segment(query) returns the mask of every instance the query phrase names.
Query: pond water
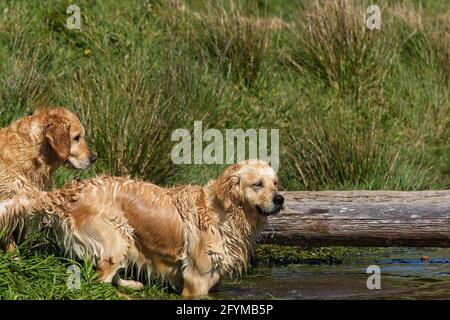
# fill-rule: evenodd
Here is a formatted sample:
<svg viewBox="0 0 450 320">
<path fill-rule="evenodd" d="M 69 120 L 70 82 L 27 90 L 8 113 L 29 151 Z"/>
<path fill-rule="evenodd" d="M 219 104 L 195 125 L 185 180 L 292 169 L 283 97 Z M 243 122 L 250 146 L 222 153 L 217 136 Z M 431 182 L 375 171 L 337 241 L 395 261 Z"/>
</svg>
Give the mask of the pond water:
<svg viewBox="0 0 450 320">
<path fill-rule="evenodd" d="M 293 264 L 285 266 L 259 266 L 253 269 L 250 274 L 237 280 L 228 280 L 221 284 L 215 292 L 209 293 L 213 298 L 230 299 L 450 299 L 450 249 L 417 249 L 397 248 L 388 253 L 372 256 L 355 257 L 344 259 L 341 264 L 328 265 L 324 263 L 319 265 L 303 264 Z M 367 279 L 371 274 L 366 273 L 367 267 L 371 265 L 378 265 L 381 270 L 381 289 L 369 290 L 367 286 Z M 421 256 L 429 256 L 429 262 L 421 262 Z"/>
</svg>

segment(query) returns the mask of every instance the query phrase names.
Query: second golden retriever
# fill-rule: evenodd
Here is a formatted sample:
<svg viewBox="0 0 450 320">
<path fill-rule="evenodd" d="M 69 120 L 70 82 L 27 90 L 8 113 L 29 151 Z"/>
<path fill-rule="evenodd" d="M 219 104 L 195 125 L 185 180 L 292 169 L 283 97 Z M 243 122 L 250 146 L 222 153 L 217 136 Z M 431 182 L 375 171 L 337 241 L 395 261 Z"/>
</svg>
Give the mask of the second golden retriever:
<svg viewBox="0 0 450 320">
<path fill-rule="evenodd" d="M 38 111 L 13 123 L 6 128 L 0 128 L 0 200 L 10 198 L 26 189 L 46 190 L 50 188 L 53 174 L 57 168 L 63 165 L 77 169 L 86 169 L 96 161 L 96 157 L 89 149 L 84 139 L 85 131 L 76 115 L 64 108 L 52 108 Z M 15 244 L 14 239 L 10 236 L 2 246 L 11 251 Z"/>
<path fill-rule="evenodd" d="M 137 289 L 142 287 L 142 282 L 120 279 L 118 270 L 135 265 L 139 271 L 146 271 L 148 275 L 165 279 L 185 296 L 207 295 L 212 287 L 218 283 L 221 277 L 246 270 L 257 239 L 269 215 L 277 214 L 283 207 L 284 197 L 278 193 L 276 173 L 267 163 L 255 159 L 229 166 L 220 177 L 205 186 L 184 186 L 169 188 L 161 188 L 152 184 L 125 178 L 101 177 L 79 182 L 75 182 L 63 189 L 50 192 L 37 192 L 0 202 L 0 227 L 9 225 L 11 221 L 18 221 L 23 216 L 42 212 L 46 215 L 56 217 L 60 224 L 59 237 L 67 250 L 79 257 L 89 257 L 96 265 L 100 281 L 107 282 L 117 281 L 118 285 Z"/>
</svg>

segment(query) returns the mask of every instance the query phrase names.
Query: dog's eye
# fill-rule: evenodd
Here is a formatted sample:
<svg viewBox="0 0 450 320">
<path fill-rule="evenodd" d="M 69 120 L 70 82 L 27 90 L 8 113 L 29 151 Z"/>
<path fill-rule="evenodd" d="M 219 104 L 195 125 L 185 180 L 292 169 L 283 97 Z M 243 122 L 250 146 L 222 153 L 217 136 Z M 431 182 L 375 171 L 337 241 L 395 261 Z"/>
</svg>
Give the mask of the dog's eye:
<svg viewBox="0 0 450 320">
<path fill-rule="evenodd" d="M 81 135 L 78 135 L 74 137 L 74 140 L 78 142 L 80 141 L 81 137 Z"/>
<path fill-rule="evenodd" d="M 259 181 L 255 183 L 254 182 L 253 186 L 259 188 L 263 186 L 263 185 L 262 181 Z"/>
</svg>

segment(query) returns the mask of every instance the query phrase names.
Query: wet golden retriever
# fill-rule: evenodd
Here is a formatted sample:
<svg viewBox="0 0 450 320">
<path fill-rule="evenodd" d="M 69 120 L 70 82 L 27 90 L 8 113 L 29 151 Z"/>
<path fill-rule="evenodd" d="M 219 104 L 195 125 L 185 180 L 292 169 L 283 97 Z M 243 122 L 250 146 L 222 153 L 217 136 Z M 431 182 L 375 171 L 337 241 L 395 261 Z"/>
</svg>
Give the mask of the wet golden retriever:
<svg viewBox="0 0 450 320">
<path fill-rule="evenodd" d="M 229 166 L 221 176 L 204 187 L 191 185 L 169 188 L 162 188 L 152 184 L 125 178 L 101 177 L 73 183 L 63 189 L 50 192 L 38 192 L 0 202 L 0 227 L 18 220 L 25 215 L 42 213 L 55 217 L 59 221 L 58 236 L 67 251 L 79 257 L 88 257 L 95 263 L 101 282 L 115 282 L 120 286 L 138 289 L 144 285 L 139 281 L 121 279 L 118 272 L 121 268 L 136 267 L 139 275 L 143 270 L 150 276 L 166 279 L 174 289 L 181 291 L 183 296 L 207 295 L 212 287 L 217 284 L 222 276 L 240 273 L 247 268 L 257 238 L 269 215 L 277 214 L 283 207 L 284 197 L 277 192 L 277 178 L 273 169 L 264 162 L 255 159 Z"/>
<path fill-rule="evenodd" d="M 63 165 L 77 169 L 85 169 L 95 162 L 96 158 L 87 145 L 84 139 L 85 131 L 76 115 L 64 108 L 53 108 L 38 111 L 13 123 L 9 127 L 0 129 L 0 200 L 10 198 L 26 189 L 46 190 L 50 188 L 53 174 L 57 168 Z M 9 251 L 13 249 L 15 245 L 14 237 L 7 237 L 2 246 Z"/>
</svg>

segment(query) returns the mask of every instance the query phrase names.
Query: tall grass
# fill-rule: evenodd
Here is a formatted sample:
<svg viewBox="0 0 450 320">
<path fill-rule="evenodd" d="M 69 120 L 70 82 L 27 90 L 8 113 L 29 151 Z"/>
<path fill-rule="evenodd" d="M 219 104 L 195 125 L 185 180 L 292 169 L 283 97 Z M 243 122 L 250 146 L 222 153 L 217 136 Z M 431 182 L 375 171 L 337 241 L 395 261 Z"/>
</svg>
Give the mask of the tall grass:
<svg viewBox="0 0 450 320">
<path fill-rule="evenodd" d="M 83 23 L 81 31 L 64 28 L 66 1 L 58 1 L 47 7 L 27 6 L 24 2 L 2 3 L 2 10 L 9 13 L 0 20 L 2 65 L 0 99 L 0 119 L 4 125 L 42 104 L 66 105 L 79 114 L 88 131 L 88 140 L 100 157 L 96 169 L 87 173 L 106 172 L 116 175 L 140 176 L 158 183 L 203 182 L 215 176 L 218 171 L 202 166 L 174 166 L 170 159 L 171 133 L 176 128 L 192 129 L 193 120 L 202 120 L 204 128 L 250 128 L 267 127 L 280 128 L 283 142 L 281 153 L 290 155 L 283 160 L 280 175 L 288 177 L 302 165 L 306 154 L 313 154 L 317 148 L 302 137 L 320 142 L 322 147 L 331 150 L 335 144 L 325 138 L 325 133 L 348 142 L 339 144 L 340 151 L 329 152 L 328 159 L 336 153 L 352 153 L 357 139 L 364 140 L 370 131 L 341 129 L 334 112 L 354 114 L 347 126 L 376 127 L 379 142 L 365 146 L 375 148 L 359 155 L 376 157 L 375 162 L 384 162 L 387 156 L 379 148 L 393 150 L 387 153 L 398 155 L 398 163 L 409 163 L 395 172 L 399 176 L 427 168 L 433 171 L 425 183 L 419 174 L 416 181 L 400 179 L 404 183 L 376 183 L 371 187 L 407 189 L 428 187 L 438 181 L 440 186 L 448 185 L 447 163 L 448 155 L 448 89 L 435 78 L 444 73 L 445 51 L 436 36 L 438 30 L 446 30 L 442 24 L 435 24 L 412 4 L 401 7 L 384 5 L 382 30 L 367 30 L 364 25 L 365 2 L 343 1 L 310 1 L 299 7 L 291 3 L 283 19 L 271 15 L 271 3 L 230 1 L 204 5 L 194 2 L 174 6 L 164 1 L 130 4 L 122 0 L 109 5 L 87 1 L 81 3 Z M 342 180 L 325 179 L 321 182 L 305 184 L 299 178 L 283 180 L 285 189 L 342 187 Z M 389 166 L 367 167 L 367 176 L 382 177 L 388 174 Z M 349 157 L 337 157 L 333 170 L 347 168 Z M 328 161 L 314 156 L 307 163 L 317 168 Z M 60 186 L 70 175 L 61 172 L 57 182 Z M 425 75 L 428 81 L 420 81 L 420 75 Z M 430 101 L 430 90 L 436 93 Z M 418 33 L 423 41 L 415 38 Z M 316 122 L 307 119 L 321 119 Z"/>
<path fill-rule="evenodd" d="M 369 127 L 362 127 L 354 120 L 350 120 L 336 114 L 335 122 L 323 124 L 322 119 L 312 119 L 307 128 L 297 128 L 296 135 L 291 132 L 286 141 L 292 147 L 285 152 L 290 166 L 289 175 L 281 178 L 291 184 L 297 184 L 300 189 L 325 189 L 331 185 L 333 189 L 405 189 L 414 190 L 432 188 L 434 184 L 428 179 L 429 171 L 419 163 L 414 163 L 408 159 L 408 149 L 394 146 L 385 141 L 385 134 L 374 121 Z"/>
<path fill-rule="evenodd" d="M 101 169 L 115 175 L 131 175 L 146 178 L 158 183 L 164 182 L 165 177 L 171 177 L 177 169 L 170 159 L 170 152 L 173 145 L 171 138 L 172 131 L 178 128 L 191 127 L 195 119 L 203 119 L 207 121 L 215 116 L 203 116 L 199 111 L 216 107 L 216 101 L 220 101 L 222 87 L 214 85 L 215 80 L 196 69 L 200 67 L 168 51 L 164 70 L 154 65 L 151 57 L 143 56 L 139 53 L 131 54 L 129 58 L 121 63 L 112 63 L 105 65 L 91 65 L 89 69 L 80 70 L 74 73 L 68 92 L 63 93 L 63 99 L 74 103 L 74 108 L 81 116 L 90 132 L 91 141 L 94 145 L 99 156 Z M 122 74 L 123 68 L 128 71 Z"/>
<path fill-rule="evenodd" d="M 438 70 L 439 77 L 444 77 L 447 87 L 450 79 L 450 21 L 448 15 L 427 15 L 421 7 L 416 8 L 410 3 L 394 6 L 390 9 L 390 13 L 397 19 L 400 31 L 400 39 L 402 43 L 401 53 L 406 60 L 418 62 L 416 65 Z"/>
<path fill-rule="evenodd" d="M 51 85 L 51 80 L 48 76 L 47 64 L 48 60 L 41 46 L 37 45 L 29 46 L 24 40 L 22 35 L 18 35 L 12 39 L 8 39 L 5 43 L 15 49 L 12 55 L 6 54 L 0 65 L 0 125 L 5 126 L 25 113 L 34 110 L 36 106 L 48 104 L 48 91 Z"/>
<path fill-rule="evenodd" d="M 298 71 L 310 74 L 324 80 L 326 84 L 338 89 L 342 92 L 349 93 L 360 99 L 367 99 L 367 93 L 371 90 L 382 90 L 382 84 L 390 67 L 395 49 L 395 43 L 387 32 L 388 28 L 384 27 L 380 30 L 369 30 L 365 24 L 367 3 L 360 4 L 359 2 L 346 0 L 337 0 L 327 1 L 315 0 L 310 2 L 303 8 L 299 8 L 294 15 L 294 19 L 286 36 L 286 50 L 283 55 L 289 65 Z"/>
<path fill-rule="evenodd" d="M 324 88 L 315 97 L 306 97 L 307 101 L 298 103 L 298 116 L 285 131 L 285 156 L 285 170 L 281 174 L 286 185 L 303 189 L 359 188 L 381 189 L 422 189 L 449 186 L 448 169 L 447 163 L 450 155 L 448 149 L 449 123 L 448 87 L 446 83 L 447 57 L 446 42 L 438 40 L 436 31 L 445 32 L 446 26 L 442 24 L 438 27 L 430 17 L 422 17 L 421 11 L 412 4 L 392 7 L 383 11 L 382 29 L 378 31 L 364 29 L 364 15 L 366 6 L 360 2 L 335 0 L 331 1 L 311 1 L 299 9 L 285 37 L 289 41 L 281 56 L 281 63 L 288 63 L 290 70 L 297 70 L 312 89 L 318 86 Z"/>
<path fill-rule="evenodd" d="M 124 289 L 118 289 L 109 284 L 99 284 L 95 268 L 92 264 L 86 261 L 74 261 L 59 257 L 54 254 L 59 252 L 59 246 L 42 232 L 31 235 L 16 251 L 7 253 L 1 252 L 0 257 L 0 300 L 25 299 L 39 300 L 58 299 L 79 299 L 83 300 L 90 299 L 104 300 L 117 299 L 124 299 L 167 298 L 174 298 L 162 284 L 148 285 L 144 291 L 136 292 Z M 79 281 L 74 278 L 80 275 Z M 76 268 L 79 272 L 75 273 Z"/>
<path fill-rule="evenodd" d="M 267 57 L 267 50 L 272 34 L 270 22 L 265 25 L 263 21 L 259 18 L 258 1 L 239 2 L 234 0 L 219 2 L 212 2 L 208 3 L 205 14 L 200 15 L 194 15 L 192 20 L 197 44 L 196 50 L 210 63 L 214 65 L 219 65 L 223 72 L 232 76 L 235 81 L 239 82 L 248 87 L 252 87 L 264 74 L 266 70 L 263 65 Z"/>
</svg>

